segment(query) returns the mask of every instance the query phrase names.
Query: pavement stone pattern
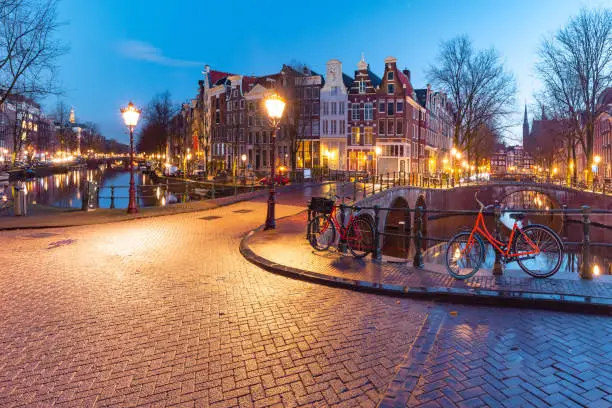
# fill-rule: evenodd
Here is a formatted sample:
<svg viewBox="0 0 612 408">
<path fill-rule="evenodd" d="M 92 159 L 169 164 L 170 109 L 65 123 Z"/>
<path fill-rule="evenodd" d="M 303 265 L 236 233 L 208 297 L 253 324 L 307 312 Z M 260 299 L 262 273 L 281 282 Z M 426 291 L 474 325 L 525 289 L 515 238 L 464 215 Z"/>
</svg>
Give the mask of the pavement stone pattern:
<svg viewBox="0 0 612 408">
<path fill-rule="evenodd" d="M 240 203 L 203 212 L 73 228 L 0 232 L 0 319 L 0 407 L 33 406 L 189 406 L 218 407 L 311 406 L 375 406 L 411 344 L 432 303 L 395 299 L 319 286 L 270 274 L 248 263 L 238 252 L 241 235 L 260 224 L 265 218 L 265 203 Z M 298 207 L 278 206 L 278 216 L 298 212 Z"/>
<path fill-rule="evenodd" d="M 427 354 L 411 352 L 408 361 L 412 364 L 399 373 L 394 382 L 403 382 L 400 389 L 391 387 L 379 407 L 407 406 L 413 407 L 612 407 L 612 342 L 612 318 L 598 316 L 572 315 L 566 313 L 505 309 L 482 315 L 475 319 L 468 307 L 458 307 L 443 319 Z M 417 379 L 412 375 L 416 369 L 420 369 Z M 403 404 L 395 405 L 400 400 Z"/>
<path fill-rule="evenodd" d="M 531 403 L 522 390 L 546 392 L 554 406 L 610 406 L 611 317 L 489 307 L 459 306 L 343 290 L 282 277 L 257 268 L 239 255 L 239 244 L 244 234 L 261 224 L 265 217 L 265 198 L 194 213 L 78 227 L 0 232 L 0 371 L 0 407 L 134 407 L 294 407 L 374 407 L 388 396 L 393 381 L 407 386 L 394 389 L 410 405 L 416 401 L 423 406 L 465 406 L 476 397 L 485 404 L 499 397 L 498 390 L 510 400 Z M 279 195 L 278 217 L 290 215 L 302 210 L 305 191 Z M 417 381 L 402 381 L 402 367 L 409 369 L 418 361 L 420 372 Z M 426 336 L 428 324 L 437 328 L 434 342 Z M 418 349 L 426 358 L 412 359 Z M 439 326 L 431 324 L 433 318 L 440 318 Z M 449 401 L 438 399 L 437 389 Z M 283 250 L 290 250 L 290 240 Z"/>
<path fill-rule="evenodd" d="M 473 288 L 489 290 L 517 291 L 600 297 L 612 300 L 612 276 L 603 276 L 591 281 L 576 279 L 538 279 L 529 277 L 505 276 L 500 277 L 476 275 L 466 280 L 455 280 L 441 267 L 429 265 L 423 270 L 415 269 L 410 263 L 373 263 L 369 257 L 359 260 L 352 257 L 349 253 L 344 255 L 334 251 L 322 252 L 314 251 L 306 239 L 307 214 L 303 212 L 278 221 L 276 231 L 259 231 L 249 239 L 248 244 L 254 253 L 273 262 L 329 276 L 372 282 L 379 284 L 399 285 L 411 287 L 442 288 Z"/>
</svg>

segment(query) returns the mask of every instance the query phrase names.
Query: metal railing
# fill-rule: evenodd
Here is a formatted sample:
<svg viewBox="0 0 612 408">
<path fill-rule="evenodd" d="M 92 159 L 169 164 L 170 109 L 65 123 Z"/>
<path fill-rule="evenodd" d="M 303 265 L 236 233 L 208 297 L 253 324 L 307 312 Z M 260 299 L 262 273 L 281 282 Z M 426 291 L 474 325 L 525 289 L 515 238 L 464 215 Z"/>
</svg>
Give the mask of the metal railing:
<svg viewBox="0 0 612 408">
<path fill-rule="evenodd" d="M 428 209 L 423 205 L 418 205 L 413 208 L 382 207 L 377 205 L 367 206 L 338 204 L 334 206 L 338 209 L 335 214 L 344 215 L 346 210 L 357 211 L 356 216 L 371 216 L 368 211 L 373 212 L 374 238 L 374 245 L 371 249 L 371 256 L 374 262 L 382 262 L 382 242 L 385 237 L 396 237 L 414 241 L 414 255 L 412 263 L 415 268 L 423 268 L 424 241 L 430 241 L 441 243 L 447 242 L 453 237 L 435 237 L 427 235 L 424 226 L 428 216 L 434 214 L 447 216 L 466 215 L 476 216 L 480 211 L 474 210 L 438 210 Z M 495 225 L 494 235 L 496 239 L 501 239 L 502 229 L 501 215 L 507 213 L 520 213 L 540 215 L 561 215 L 564 230 L 570 216 L 579 216 L 582 227 L 582 240 L 578 242 L 568 241 L 562 238 L 564 246 L 579 247 L 582 260 L 580 266 L 580 275 L 582 279 L 592 279 L 593 273 L 591 266 L 591 247 L 612 248 L 612 242 L 591 242 L 590 235 L 593 215 L 612 215 L 612 210 L 594 209 L 586 205 L 576 209 L 568 209 L 566 205 L 559 209 L 540 210 L 536 209 L 520 209 L 502 208 L 500 201 L 495 201 L 493 211 L 483 211 L 484 216 L 493 216 Z M 381 231 L 382 212 L 392 212 L 396 211 L 403 212 L 407 220 L 412 213 L 411 233 L 397 233 Z M 493 265 L 493 275 L 499 275 L 503 274 L 503 264 L 501 254 L 495 250 L 495 261 Z M 317 215 L 308 206 L 308 224 Z M 307 231 L 307 238 L 311 232 Z"/>
<path fill-rule="evenodd" d="M 218 198 L 233 196 L 240 194 L 256 191 L 267 187 L 255 183 L 254 181 L 248 184 L 235 183 L 231 184 L 212 181 L 204 181 L 174 180 L 166 179 L 164 183 L 136 185 L 136 199 L 141 202 L 140 206 L 162 206 L 178 202 L 183 203 L 191 201 L 201 201 Z M 109 186 L 98 187 L 96 193 L 96 198 L 98 205 L 101 199 L 111 200 L 108 208 L 116 208 L 116 201 L 122 199 L 129 199 L 129 185 L 107 185 Z"/>
<path fill-rule="evenodd" d="M 451 177 L 442 177 L 438 175 L 426 175 L 408 172 L 392 172 L 377 174 L 372 174 L 356 171 L 329 171 L 326 175 L 326 179 L 330 181 L 348 182 L 353 184 L 353 194 L 355 200 L 379 193 L 394 187 L 401 187 L 405 186 L 432 189 L 450 189 L 469 186 L 511 184 L 526 183 L 530 185 L 538 185 L 546 187 L 561 187 L 585 192 L 612 195 L 612 186 L 605 183 L 594 185 L 588 188 L 584 185 L 577 183 L 567 183 L 563 180 L 557 180 L 541 178 L 532 178 L 522 181 L 510 178 L 490 179 L 476 178 L 472 180 L 455 179 Z"/>
</svg>

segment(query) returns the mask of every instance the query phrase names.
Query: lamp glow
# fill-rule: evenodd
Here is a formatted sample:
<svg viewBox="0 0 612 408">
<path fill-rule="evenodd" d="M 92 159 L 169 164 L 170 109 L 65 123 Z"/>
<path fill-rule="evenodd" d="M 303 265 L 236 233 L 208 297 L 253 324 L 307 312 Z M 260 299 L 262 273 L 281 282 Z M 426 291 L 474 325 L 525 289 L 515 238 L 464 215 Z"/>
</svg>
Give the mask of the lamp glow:
<svg viewBox="0 0 612 408">
<path fill-rule="evenodd" d="M 126 126 L 133 129 L 137 125 L 141 111 L 134 106 L 131 101 L 126 108 L 120 109 Z"/>
<path fill-rule="evenodd" d="M 266 98 L 265 103 L 266 108 L 269 118 L 275 120 L 279 120 L 282 116 L 286 103 L 278 94 L 275 93 L 270 96 Z"/>
</svg>

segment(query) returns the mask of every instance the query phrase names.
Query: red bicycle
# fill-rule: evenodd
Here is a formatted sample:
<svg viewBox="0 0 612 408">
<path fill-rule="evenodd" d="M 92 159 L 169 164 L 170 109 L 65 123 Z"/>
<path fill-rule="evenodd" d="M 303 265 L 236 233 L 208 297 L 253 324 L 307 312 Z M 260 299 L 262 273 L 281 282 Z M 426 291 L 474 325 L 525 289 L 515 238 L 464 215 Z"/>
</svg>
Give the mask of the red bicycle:
<svg viewBox="0 0 612 408">
<path fill-rule="evenodd" d="M 311 200 L 311 209 L 316 213 L 322 213 L 313 218 L 308 225 L 308 241 L 315 250 L 320 251 L 325 251 L 336 242 L 336 231 L 340 232 L 340 242 L 346 242 L 348 248 L 354 257 L 361 258 L 374 250 L 374 227 L 368 219 L 363 217 L 354 216 L 354 210 L 359 211 L 357 206 L 345 207 L 351 211 L 345 228 L 338 220 L 337 207 L 334 200 L 331 200 L 320 197 L 313 197 Z M 343 202 L 345 198 L 351 198 L 346 196 L 343 197 L 335 196 L 337 198 L 342 198 Z"/>
<path fill-rule="evenodd" d="M 563 245 L 561 240 L 555 232 L 545 225 L 533 224 L 523 227 L 517 224 L 525 218 L 524 213 L 513 213 L 509 216 L 515 221 L 507 243 L 496 239 L 487 229 L 482 211 L 493 206 L 486 206 L 478 200 L 476 191 L 475 198 L 480 207 L 475 224 L 471 232 L 462 232 L 454 236 L 448 243 L 445 257 L 447 269 L 450 275 L 458 279 L 465 279 L 474 275 L 480 268 L 485 258 L 485 250 L 483 238 L 490 243 L 494 250 L 500 253 L 504 263 L 516 261 L 522 270 L 534 277 L 539 278 L 550 277 L 558 271 L 561 265 Z"/>
</svg>

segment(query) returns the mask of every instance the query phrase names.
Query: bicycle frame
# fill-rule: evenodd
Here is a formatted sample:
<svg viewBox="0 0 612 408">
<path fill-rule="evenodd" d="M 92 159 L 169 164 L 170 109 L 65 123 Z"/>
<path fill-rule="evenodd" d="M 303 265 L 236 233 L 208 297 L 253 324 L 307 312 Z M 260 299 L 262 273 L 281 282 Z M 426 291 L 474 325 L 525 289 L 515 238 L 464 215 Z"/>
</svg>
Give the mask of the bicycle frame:
<svg viewBox="0 0 612 408">
<path fill-rule="evenodd" d="M 348 239 L 348 230 L 351 223 L 354 219 L 352 210 L 349 217 L 347 224 L 346 222 L 347 227 L 342 226 L 337 219 L 337 208 L 335 205 L 333 209 L 329 216 L 329 217 L 340 235 L 340 239 Z M 322 230 L 323 233 L 326 230 L 328 225 L 325 225 Z"/>
<path fill-rule="evenodd" d="M 536 255 L 540 253 L 540 249 L 522 230 L 515 221 L 507 243 L 497 240 L 488 230 L 485 223 L 481 208 L 478 214 L 476 222 L 471 232 L 466 246 L 462 252 L 462 256 L 470 251 L 475 241 L 474 235 L 477 234 L 487 240 L 495 249 L 497 251 L 507 258 L 516 258 L 524 256 Z M 512 244 L 515 238 L 518 234 L 522 235 L 531 248 L 529 251 L 515 252 L 511 252 Z"/>
</svg>

